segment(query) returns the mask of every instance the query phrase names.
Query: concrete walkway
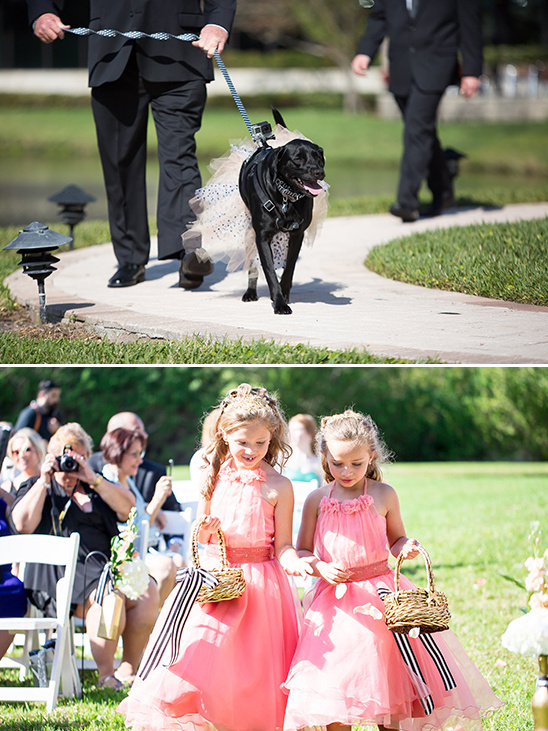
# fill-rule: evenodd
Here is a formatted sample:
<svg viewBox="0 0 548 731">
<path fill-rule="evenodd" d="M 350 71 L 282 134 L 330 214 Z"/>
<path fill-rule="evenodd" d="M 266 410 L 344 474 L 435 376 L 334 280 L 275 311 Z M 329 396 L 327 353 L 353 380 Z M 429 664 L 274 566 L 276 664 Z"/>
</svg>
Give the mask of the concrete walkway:
<svg viewBox="0 0 548 731">
<path fill-rule="evenodd" d="M 327 219 L 315 246 L 303 249 L 297 266 L 292 296 L 293 316 L 273 315 L 264 279 L 259 279 L 259 302 L 243 303 L 240 298 L 247 284 L 244 272 L 228 273 L 221 264 L 198 291 L 185 291 L 177 288 L 178 262 L 159 262 L 153 253 L 144 283 L 122 290 L 108 289 L 105 284 L 116 268 L 110 243 L 62 254 L 57 271 L 45 281 L 49 314 L 83 321 L 117 341 L 139 337 L 177 339 L 195 334 L 205 337 L 262 338 L 289 343 L 303 343 L 335 349 L 365 348 L 375 355 L 417 360 L 433 357 L 449 363 L 506 364 L 548 364 L 548 307 L 528 306 L 418 287 L 388 280 L 367 270 L 362 264 L 371 247 L 414 232 L 472 223 L 510 221 L 548 216 L 548 203 L 507 206 L 502 209 L 452 209 L 442 216 L 406 225 L 388 214 Z M 15 300 L 38 308 L 37 284 L 19 270 L 6 281 Z"/>
</svg>

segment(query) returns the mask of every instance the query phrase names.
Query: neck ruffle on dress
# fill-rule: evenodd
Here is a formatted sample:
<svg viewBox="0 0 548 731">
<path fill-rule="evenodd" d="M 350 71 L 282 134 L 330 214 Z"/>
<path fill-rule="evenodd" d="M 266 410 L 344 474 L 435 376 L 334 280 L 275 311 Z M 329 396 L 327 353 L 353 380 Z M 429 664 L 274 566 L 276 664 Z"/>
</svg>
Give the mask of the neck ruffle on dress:
<svg viewBox="0 0 548 731">
<path fill-rule="evenodd" d="M 320 559 L 353 569 L 353 580 L 334 587 L 320 578 L 305 600 L 306 613 L 303 630 L 285 688 L 289 694 L 284 731 L 293 731 L 305 727 L 323 727 L 334 722 L 361 726 L 378 724 L 403 731 L 417 731 L 421 729 L 482 729 L 481 716 L 503 705 L 467 655 L 451 630 L 412 638 L 394 634 L 385 626 L 382 594 L 394 590 L 394 572 L 387 564 L 389 553 L 385 518 L 376 512 L 373 499 L 369 494 L 342 502 L 332 498 L 330 492 L 320 503 L 315 535 L 315 552 Z M 413 588 L 413 584 L 401 575 L 401 589 Z"/>
<path fill-rule="evenodd" d="M 297 642 L 301 612 L 297 596 L 280 564 L 274 557 L 274 507 L 261 496 L 261 485 L 266 479 L 263 469 L 240 471 L 225 463 L 220 472 L 211 501 L 211 514 L 220 518 L 227 546 L 229 564 L 243 566 L 246 585 L 245 593 L 237 599 L 194 606 L 182 634 L 181 650 L 175 663 L 169 667 L 156 667 L 144 681 L 137 678 L 128 696 L 118 708 L 126 717 L 126 726 L 139 730 L 170 731 L 209 729 L 224 731 L 278 731 L 282 729 L 287 697 L 280 687 L 286 677 Z M 212 542 L 206 548 L 202 566 L 208 568 L 219 567 L 218 547 Z"/>
</svg>

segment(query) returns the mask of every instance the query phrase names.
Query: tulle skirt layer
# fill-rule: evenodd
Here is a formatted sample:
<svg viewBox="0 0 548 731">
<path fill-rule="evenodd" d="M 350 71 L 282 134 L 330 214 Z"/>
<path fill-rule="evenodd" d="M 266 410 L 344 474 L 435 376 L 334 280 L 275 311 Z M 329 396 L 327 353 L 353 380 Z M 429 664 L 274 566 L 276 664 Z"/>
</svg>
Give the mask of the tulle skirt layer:
<svg viewBox="0 0 548 731">
<path fill-rule="evenodd" d="M 194 606 L 183 632 L 183 650 L 177 662 L 169 668 L 158 667 L 143 681 L 137 678 L 129 695 L 119 706 L 119 711 L 126 715 L 126 725 L 138 731 L 195 731 L 213 728 L 223 731 L 274 731 L 282 729 L 287 698 L 281 687 L 289 669 L 298 638 L 300 611 L 297 597 L 279 563 L 272 560 L 262 563 L 243 564 L 247 587 L 243 595 L 233 600 Z"/>
<path fill-rule="evenodd" d="M 366 581 L 346 583 L 337 590 L 321 580 L 313 590 L 310 606 L 305 616 L 304 628 L 285 687 L 289 695 L 284 730 L 289 731 L 311 726 L 322 727 L 334 722 L 355 725 L 382 724 L 389 728 L 404 731 L 417 731 L 421 729 L 482 729 L 481 716 L 503 705 L 493 693 L 487 683 L 450 630 L 417 638 L 399 637 L 400 645 L 384 623 L 384 605 L 377 591 L 377 587 L 393 590 L 393 573 Z M 402 576 L 402 588 L 412 588 L 412 583 Z"/>
<path fill-rule="evenodd" d="M 196 192 L 196 196 L 189 202 L 196 216 L 196 221 L 188 225 L 188 232 L 183 233 L 183 248 L 186 236 L 200 233 L 203 246 L 210 255 L 214 262 L 226 262 L 228 272 L 249 268 L 252 264 L 258 265 L 258 258 L 250 212 L 245 205 L 239 191 L 239 174 L 243 163 L 257 148 L 249 138 L 232 143 L 230 150 L 224 156 L 212 160 L 209 167 L 212 174 L 207 184 Z M 312 221 L 305 233 L 304 240 L 305 245 L 311 245 L 319 231 L 327 214 L 328 194 L 327 187 L 314 199 L 313 216 Z M 289 237 L 287 233 L 279 232 L 272 244 L 275 264 L 276 268 L 284 268 Z M 291 132 L 277 124 L 274 130 L 275 138 L 269 141 L 269 147 L 279 147 L 294 139 L 307 139 L 297 131 Z"/>
</svg>

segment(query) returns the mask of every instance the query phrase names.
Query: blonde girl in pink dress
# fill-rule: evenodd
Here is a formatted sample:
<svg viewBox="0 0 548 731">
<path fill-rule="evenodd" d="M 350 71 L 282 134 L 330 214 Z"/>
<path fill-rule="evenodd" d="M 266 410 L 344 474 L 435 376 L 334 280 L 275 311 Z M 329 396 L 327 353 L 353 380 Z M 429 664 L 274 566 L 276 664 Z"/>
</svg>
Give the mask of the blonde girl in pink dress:
<svg viewBox="0 0 548 731">
<path fill-rule="evenodd" d="M 288 454 L 285 421 L 274 398 L 264 389 L 242 384 L 222 400 L 215 428 L 215 437 L 205 454 L 202 495 L 199 511 L 205 517 L 198 539 L 206 545 L 203 568 L 219 567 L 217 529 L 221 528 L 225 534 L 229 564 L 243 566 L 247 589 L 240 598 L 215 603 L 195 604 L 184 627 L 179 657 L 171 667 L 158 666 L 143 680 L 137 678 L 131 691 L 118 710 L 126 716 L 126 726 L 138 730 L 170 731 L 212 729 L 223 731 L 282 731 L 287 697 L 281 687 L 289 669 L 297 641 L 301 617 L 297 596 L 286 575 L 310 573 L 309 560 L 299 557 L 292 545 L 293 492 L 291 484 L 274 466 Z"/>
<path fill-rule="evenodd" d="M 371 418 L 350 410 L 321 420 L 320 449 L 327 485 L 312 492 L 305 502 L 297 546 L 300 555 L 309 557 L 318 581 L 306 598 L 304 627 L 285 686 L 288 696 L 284 731 L 315 727 L 336 731 L 356 725 L 377 725 L 379 729 L 464 731 L 482 729 L 481 715 L 502 705 L 450 630 L 414 638 L 393 634 L 385 625 L 383 596 L 394 589 L 394 573 L 388 564 L 389 551 L 396 557 L 401 551 L 408 560 L 418 555 L 417 541 L 406 537 L 396 492 L 382 481 L 379 465 L 388 455 Z M 401 576 L 402 589 L 412 588 L 412 582 Z"/>
</svg>

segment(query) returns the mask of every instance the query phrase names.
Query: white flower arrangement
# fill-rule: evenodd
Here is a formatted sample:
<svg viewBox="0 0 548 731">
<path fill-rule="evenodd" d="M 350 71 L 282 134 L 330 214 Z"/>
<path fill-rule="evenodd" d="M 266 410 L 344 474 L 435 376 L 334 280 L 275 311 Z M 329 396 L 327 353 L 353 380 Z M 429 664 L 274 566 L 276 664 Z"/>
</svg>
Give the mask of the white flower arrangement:
<svg viewBox="0 0 548 731">
<path fill-rule="evenodd" d="M 117 588 L 130 599 L 135 600 L 144 593 L 148 586 L 149 582 L 149 577 L 148 568 L 143 560 L 139 558 L 134 558 L 123 563 L 121 567 L 121 576 L 116 583 Z"/>
<path fill-rule="evenodd" d="M 503 646 L 510 651 L 524 656 L 537 658 L 541 655 L 548 655 L 548 608 L 535 608 L 525 614 L 525 615 L 510 622 L 501 639 Z"/>
<path fill-rule="evenodd" d="M 132 507 L 126 525 L 118 536 L 113 537 L 111 544 L 111 557 L 110 562 L 115 586 L 130 599 L 134 600 L 143 594 L 148 586 L 149 580 L 148 569 L 144 561 L 139 558 L 134 550 L 134 544 L 138 534 L 138 530 L 135 524 L 136 514 L 136 509 Z"/>
<path fill-rule="evenodd" d="M 524 586 L 511 577 L 504 576 L 528 592 L 528 611 L 521 617 L 510 622 L 501 639 L 503 646 L 512 652 L 531 657 L 538 657 L 542 655 L 548 655 L 548 548 L 541 557 L 539 549 L 542 532 L 538 521 L 534 521 L 531 525 L 531 532 L 529 537 L 533 546 L 533 556 L 528 557 L 524 564 L 528 572 Z"/>
</svg>

